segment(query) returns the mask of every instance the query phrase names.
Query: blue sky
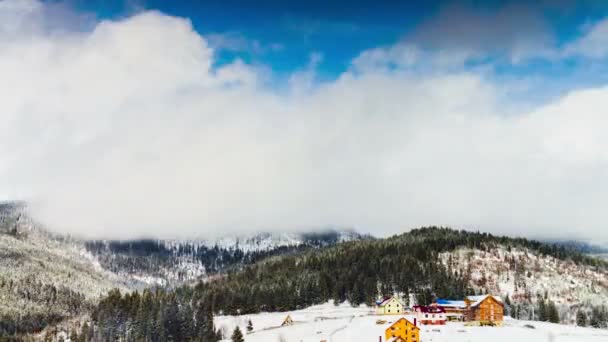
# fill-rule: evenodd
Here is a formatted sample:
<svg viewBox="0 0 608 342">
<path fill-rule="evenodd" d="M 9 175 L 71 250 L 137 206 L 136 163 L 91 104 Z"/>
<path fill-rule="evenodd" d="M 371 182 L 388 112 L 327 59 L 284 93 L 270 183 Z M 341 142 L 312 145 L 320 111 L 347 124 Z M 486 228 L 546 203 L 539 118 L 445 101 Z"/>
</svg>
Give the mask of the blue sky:
<svg viewBox="0 0 608 342">
<path fill-rule="evenodd" d="M 546 43 L 558 47 L 578 37 L 586 26 L 601 19 L 607 14 L 608 4 L 602 1 L 549 0 L 536 2 L 526 1 L 372 1 L 365 0 L 349 1 L 243 1 L 227 0 L 223 1 L 95 0 L 71 0 L 69 4 L 80 11 L 92 13 L 99 19 L 118 19 L 143 10 L 158 10 L 171 15 L 190 19 L 198 32 L 204 35 L 222 36 L 229 42 L 217 50 L 217 64 L 227 63 L 238 57 L 251 64 L 263 64 L 273 70 L 275 76 L 287 75 L 307 66 L 312 52 L 323 57 L 317 66 L 318 78 L 331 79 L 347 69 L 353 59 L 364 50 L 412 40 L 421 45 L 428 44 L 430 49 L 441 50 L 447 45 L 459 45 L 462 38 L 471 43 L 471 31 L 490 32 L 490 36 L 483 37 L 474 48 L 493 52 L 482 64 L 490 65 L 499 74 L 536 74 L 552 78 L 563 78 L 579 83 L 584 68 L 578 60 L 546 62 L 535 58 L 514 64 L 504 60 L 512 44 L 525 37 L 537 35 Z M 465 24 L 472 18 L 471 28 L 465 28 L 465 32 L 451 32 L 451 26 Z M 592 82 L 600 77 L 597 72 L 585 76 Z M 433 34 L 421 31 L 432 31 L 440 26 Z"/>
</svg>

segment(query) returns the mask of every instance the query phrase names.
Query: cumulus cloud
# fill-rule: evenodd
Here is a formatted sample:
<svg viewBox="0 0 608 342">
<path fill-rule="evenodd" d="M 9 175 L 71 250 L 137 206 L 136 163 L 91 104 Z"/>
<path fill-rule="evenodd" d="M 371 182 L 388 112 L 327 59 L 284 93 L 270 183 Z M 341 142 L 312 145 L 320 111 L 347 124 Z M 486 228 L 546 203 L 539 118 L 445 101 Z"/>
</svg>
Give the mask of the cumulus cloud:
<svg viewBox="0 0 608 342">
<path fill-rule="evenodd" d="M 568 44 L 564 49 L 564 54 L 567 56 L 581 56 L 594 59 L 603 59 L 608 57 L 608 19 L 604 19 L 591 25 L 587 25 L 582 36 L 576 40 Z"/>
<path fill-rule="evenodd" d="M 125 238 L 143 236 L 174 237 L 206 236 L 240 231 L 306 229 L 331 225 L 352 227 L 378 234 L 397 233 L 416 226 L 434 224 L 522 235 L 608 239 L 603 226 L 608 216 L 602 205 L 608 198 L 608 184 L 601 180 L 608 170 L 605 132 L 608 128 L 603 109 L 608 105 L 608 88 L 580 90 L 531 111 L 508 112 L 504 88 L 479 72 L 462 70 L 412 71 L 405 66 L 388 68 L 380 57 L 346 72 L 333 81 L 310 84 L 310 79 L 293 77 L 289 86 L 308 91 L 280 92 L 261 83 L 261 71 L 239 61 L 214 69 L 213 50 L 206 39 L 195 32 L 187 20 L 149 11 L 117 21 L 101 21 L 88 31 L 31 28 L 32 22 L 15 20 L 0 27 L 0 34 L 13 36 L 0 47 L 0 121 L 0 187 L 7 197 L 29 199 L 36 217 L 55 230 L 90 237 Z M 44 7 L 35 2 L 23 15 L 33 15 Z M 413 64 L 416 59 L 409 51 L 395 51 L 392 56 L 407 56 Z M 376 53 L 367 51 L 353 63 L 358 63 Z M 317 57 L 311 56 L 312 68 Z"/>
</svg>

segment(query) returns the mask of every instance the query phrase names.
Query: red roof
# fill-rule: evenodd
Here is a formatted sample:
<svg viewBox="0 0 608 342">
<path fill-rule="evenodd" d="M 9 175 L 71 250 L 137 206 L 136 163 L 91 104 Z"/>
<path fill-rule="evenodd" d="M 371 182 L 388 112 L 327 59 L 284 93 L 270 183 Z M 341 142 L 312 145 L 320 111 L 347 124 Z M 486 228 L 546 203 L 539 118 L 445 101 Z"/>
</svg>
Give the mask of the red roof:
<svg viewBox="0 0 608 342">
<path fill-rule="evenodd" d="M 414 306 L 414 311 L 418 312 L 427 313 L 444 313 L 446 312 L 444 308 L 440 306 Z"/>
</svg>

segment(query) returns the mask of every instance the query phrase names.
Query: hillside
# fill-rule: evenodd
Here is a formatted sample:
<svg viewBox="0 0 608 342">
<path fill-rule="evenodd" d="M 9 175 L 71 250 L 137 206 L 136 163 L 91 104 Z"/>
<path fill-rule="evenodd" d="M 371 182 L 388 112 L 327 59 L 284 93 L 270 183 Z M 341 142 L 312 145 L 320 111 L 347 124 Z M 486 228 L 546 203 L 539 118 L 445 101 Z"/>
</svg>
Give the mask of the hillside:
<svg viewBox="0 0 608 342">
<path fill-rule="evenodd" d="M 254 263 L 268 257 L 302 252 L 311 249 L 316 249 L 333 246 L 339 243 L 371 238 L 349 230 L 328 230 L 321 232 L 299 233 L 262 233 L 239 236 L 225 236 L 209 240 L 154 240 L 150 239 L 119 241 L 85 241 L 86 248 L 100 263 L 104 268 L 122 276 L 146 282 L 151 285 L 172 286 L 204 279 L 209 276 L 235 268 Z"/>
<path fill-rule="evenodd" d="M 470 287 L 477 292 L 492 293 L 500 295 L 505 299 L 508 295 L 513 305 L 512 315 L 525 319 L 532 319 L 531 304 L 535 303 L 539 295 L 545 299 L 555 303 L 559 309 L 562 322 L 573 324 L 576 318 L 576 312 L 581 308 L 590 313 L 592 306 L 608 306 L 608 267 L 591 267 L 582 263 L 577 263 L 568 258 L 562 259 L 549 255 L 543 255 L 522 247 L 512 247 L 500 245 L 485 250 L 462 248 L 441 254 L 441 259 L 444 265 L 454 271 L 463 274 L 468 274 Z"/>
<path fill-rule="evenodd" d="M 16 332 L 26 332 L 39 330 L 46 325 L 79 314 L 95 304 L 98 298 L 112 288 L 128 289 L 137 287 L 136 284 L 127 282 L 113 274 L 102 269 L 86 251 L 83 246 L 69 239 L 51 235 L 38 226 L 24 214 L 24 208 L 18 204 L 0 205 L 0 335 L 11 335 Z"/>
<path fill-rule="evenodd" d="M 538 242 L 442 228 L 424 228 L 381 240 L 349 242 L 321 250 L 298 255 L 267 259 L 240 272 L 233 272 L 223 279 L 199 285 L 199 291 L 213 297 L 219 313 L 246 313 L 264 310 L 293 310 L 333 299 L 339 302 L 347 300 L 356 305 L 363 303 L 372 304 L 379 294 L 411 294 L 417 303 L 426 304 L 436 297 L 461 298 L 466 294 L 491 292 L 503 296 L 511 295 L 514 303 L 535 304 L 538 295 L 547 297 L 566 307 L 569 314 L 563 317 L 564 321 L 571 321 L 571 315 L 580 304 L 605 305 L 608 275 L 606 263 L 559 246 L 542 244 Z M 551 284 L 544 281 L 561 282 L 565 288 L 558 286 L 546 291 Z M 512 254 L 493 256 L 493 251 L 510 250 Z M 510 274 L 502 268 L 515 267 Z M 452 262 L 447 262 L 448 255 L 453 255 Z M 500 258 L 505 264 L 496 262 L 495 258 Z M 517 292 L 513 284 L 514 278 L 517 282 Z M 484 271 L 487 280 L 481 281 Z M 525 298 L 519 295 L 525 290 Z M 508 287 L 507 276 L 512 287 Z"/>
<path fill-rule="evenodd" d="M 350 240 L 368 238 L 351 231 L 292 234 L 260 234 L 243 237 L 224 237 L 214 240 L 193 240 L 187 241 L 165 240 L 107 241 L 88 241 L 52 234 L 30 217 L 25 203 L 9 202 L 0 204 L 0 337 L 23 332 L 35 332 L 49 324 L 90 312 L 102 295 L 115 288 L 127 292 L 153 286 L 175 286 L 197 280 L 206 279 L 209 275 L 255 262 L 269 256 L 295 253 L 314 248 L 321 248 Z"/>
<path fill-rule="evenodd" d="M 594 294 L 583 287 L 588 284 L 602 287 L 601 291 L 605 291 L 606 263 L 558 246 L 542 244 L 538 242 L 442 228 L 423 228 L 385 239 L 352 241 L 325 248 L 307 250 L 300 253 L 270 257 L 251 265 L 232 270 L 196 285 L 122 295 L 114 291 L 91 312 L 96 336 L 105 339 L 114 339 L 132 335 L 144 339 L 162 335 L 167 341 L 199 334 L 202 328 L 211 336 L 216 333 L 207 325 L 198 326 L 200 314 L 207 318 L 213 314 L 246 317 L 262 312 L 289 312 L 328 302 L 348 302 L 355 306 L 372 303 L 379 295 L 397 293 L 403 297 L 407 305 L 430 303 L 435 297 L 460 298 L 469 294 L 495 290 L 505 294 L 506 311 L 517 310 L 520 317 L 531 308 L 537 307 L 535 319 L 560 321 L 570 323 L 570 310 L 576 310 L 576 304 L 603 296 L 602 292 Z M 582 290 L 569 293 L 573 304 L 561 315 L 545 314 L 545 307 L 552 308 L 556 306 L 551 300 L 564 293 L 558 291 L 551 297 L 544 298 L 545 293 L 532 293 L 536 285 L 521 276 L 521 266 L 515 263 L 515 272 L 510 276 L 518 279 L 517 286 L 529 289 L 527 297 L 523 300 L 497 281 L 494 285 L 486 274 L 485 282 L 475 266 L 497 262 L 491 258 L 494 252 L 502 250 L 513 254 L 497 255 L 501 258 L 528 254 L 531 260 L 538 259 L 541 269 L 533 276 L 543 280 L 552 272 L 577 284 Z M 607 327 L 606 310 L 601 300 L 584 309 L 589 310 L 586 322 L 597 327 Z M 507 300 L 506 294 L 512 295 L 514 300 Z"/>
</svg>

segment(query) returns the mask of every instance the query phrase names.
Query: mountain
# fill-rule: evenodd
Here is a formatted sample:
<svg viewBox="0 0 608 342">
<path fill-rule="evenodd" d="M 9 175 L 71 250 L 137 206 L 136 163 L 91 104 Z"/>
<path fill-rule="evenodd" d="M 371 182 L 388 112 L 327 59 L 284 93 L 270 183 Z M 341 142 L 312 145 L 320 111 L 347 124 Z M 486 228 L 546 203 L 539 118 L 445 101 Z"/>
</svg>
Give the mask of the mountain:
<svg viewBox="0 0 608 342">
<path fill-rule="evenodd" d="M 310 249 L 316 249 L 333 246 L 339 243 L 372 238 L 350 230 L 328 230 L 319 232 L 299 233 L 262 233 L 238 236 L 226 236 L 211 240 L 154 240 L 150 239 L 119 241 L 85 241 L 85 247 L 100 263 L 104 268 L 118 274 L 151 284 L 163 285 L 172 285 L 199 280 L 211 275 L 244 265 L 252 264 L 267 257 L 301 252 Z"/>
<path fill-rule="evenodd" d="M 196 280 L 230 269 L 253 263 L 266 257 L 299 252 L 309 249 L 331 246 L 341 242 L 367 238 L 352 231 L 329 231 L 317 233 L 261 234 L 237 237 L 225 237 L 213 240 L 189 240 L 88 241 L 51 233 L 29 216 L 26 204 L 21 202 L 2 202 L 0 208 L 0 337 L 38 331 L 46 326 L 89 312 L 101 296 L 116 288 L 125 293 L 156 285 L 175 286 Z"/>
<path fill-rule="evenodd" d="M 100 296 L 113 288 L 125 290 L 136 288 L 136 284 L 130 283 L 110 272 L 103 270 L 90 254 L 86 252 L 83 245 L 68 238 L 54 235 L 46 232 L 27 216 L 25 206 L 21 203 L 1 203 L 0 211 L 0 336 L 9 335 L 20 332 L 29 332 L 39 330 L 49 323 L 54 323 L 88 310 L 90 306 L 94 305 Z"/>
<path fill-rule="evenodd" d="M 519 319 L 572 323 L 573 313 L 585 314 L 593 327 L 607 328 L 608 264 L 561 246 L 518 238 L 501 237 L 477 232 L 458 231 L 446 228 L 428 227 L 384 239 L 351 241 L 324 248 L 311 249 L 298 253 L 266 258 L 253 264 L 234 269 L 194 286 L 182 286 L 171 290 L 122 295 L 116 292 L 111 293 L 94 309 L 91 323 L 103 338 L 115 340 L 129 336 L 144 338 L 159 336 L 191 336 L 196 309 L 207 313 L 207 317 L 213 313 L 246 319 L 260 312 L 290 312 L 330 301 L 341 303 L 347 301 L 356 308 L 360 304 L 372 305 L 379 295 L 397 295 L 403 298 L 406 305 L 428 304 L 438 297 L 461 299 L 466 295 L 490 293 L 503 297 L 507 313 Z M 117 312 L 121 313 L 119 323 L 115 318 Z"/>
<path fill-rule="evenodd" d="M 590 317 L 600 308 L 608 305 L 608 263 L 585 255 L 582 249 L 569 244 L 549 243 L 434 227 L 418 229 L 383 239 L 376 239 L 350 231 L 331 230 L 313 233 L 267 233 L 202 240 L 169 240 L 87 241 L 50 233 L 28 216 L 24 203 L 1 203 L 0 211 L 0 337 L 38 331 L 48 324 L 69 321 L 87 321 L 97 327 L 109 325 L 112 331 L 127 331 L 126 325 L 117 330 L 104 321 L 126 309 L 113 307 L 114 303 L 139 301 L 136 290 L 155 288 L 153 299 L 161 304 L 172 298 L 171 310 L 178 312 L 180 307 L 196 308 L 193 303 L 212 303 L 210 310 L 223 314 L 253 313 L 264 311 L 289 311 L 329 301 L 372 304 L 379 295 L 396 293 L 404 297 L 408 305 L 428 303 L 437 297 L 460 298 L 467 294 L 490 293 L 501 296 L 510 304 L 508 312 L 521 319 L 537 319 L 539 303 L 550 303 L 558 308 L 562 323 L 573 323 L 576 312 L 583 311 Z M 104 298 L 100 307 L 100 297 L 116 287 L 120 292 Z M 124 312 L 122 324 L 134 319 Z M 125 297 L 124 293 L 134 293 L 132 297 Z"/>
<path fill-rule="evenodd" d="M 378 295 L 400 293 L 418 303 L 427 304 L 436 297 L 459 298 L 472 294 L 493 293 L 521 306 L 521 315 L 526 314 L 540 300 L 554 302 L 567 315 L 563 315 L 564 322 L 570 321 L 578 307 L 602 306 L 608 304 L 608 264 L 560 246 L 522 239 L 495 236 L 488 234 L 453 230 L 444 228 L 423 228 L 385 239 L 357 241 L 340 244 L 332 247 L 264 260 L 241 270 L 231 272 L 228 276 L 199 285 L 201 292 L 214 298 L 215 305 L 226 314 L 254 312 L 261 310 L 293 310 L 333 299 L 337 302 L 348 301 L 354 304 L 365 303 L 372 304 Z"/>
</svg>

